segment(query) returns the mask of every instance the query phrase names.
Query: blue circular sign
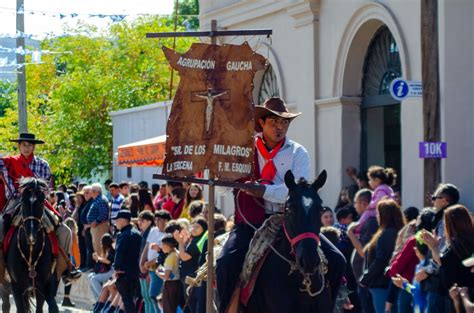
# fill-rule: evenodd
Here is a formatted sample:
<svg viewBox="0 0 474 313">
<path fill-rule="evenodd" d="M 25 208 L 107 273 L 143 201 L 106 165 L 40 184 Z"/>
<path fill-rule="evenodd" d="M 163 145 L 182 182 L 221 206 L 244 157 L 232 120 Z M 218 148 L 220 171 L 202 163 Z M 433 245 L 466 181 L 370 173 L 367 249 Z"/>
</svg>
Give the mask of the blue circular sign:
<svg viewBox="0 0 474 313">
<path fill-rule="evenodd" d="M 400 101 L 404 99 L 408 96 L 409 92 L 409 86 L 407 81 L 401 78 L 397 78 L 392 81 L 390 87 L 390 92 L 393 98 Z"/>
</svg>

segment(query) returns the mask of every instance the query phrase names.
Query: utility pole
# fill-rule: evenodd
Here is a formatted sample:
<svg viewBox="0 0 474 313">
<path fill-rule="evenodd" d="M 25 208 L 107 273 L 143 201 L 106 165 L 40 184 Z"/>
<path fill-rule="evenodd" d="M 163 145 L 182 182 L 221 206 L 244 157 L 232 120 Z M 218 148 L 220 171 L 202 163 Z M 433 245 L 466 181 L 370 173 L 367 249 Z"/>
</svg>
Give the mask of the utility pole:
<svg viewBox="0 0 474 313">
<path fill-rule="evenodd" d="M 422 60 L 423 107 L 424 142 L 439 142 L 441 138 L 440 125 L 440 93 L 439 70 L 438 22 L 438 0 L 421 0 L 421 38 Z M 437 158 L 426 158 L 424 161 L 424 194 L 433 192 L 441 180 L 441 159 Z M 428 200 L 429 199 L 425 199 L 425 205 L 431 205 Z"/>
<path fill-rule="evenodd" d="M 28 132 L 27 116 L 26 95 L 26 69 L 24 65 L 17 70 L 17 81 L 18 103 L 18 117 L 19 133 Z M 24 0 L 17 0 L 16 13 L 16 36 L 17 34 L 16 43 L 17 52 L 16 55 L 16 60 L 17 64 L 25 64 L 25 55 L 19 52 L 19 48 L 25 49 L 25 38 L 23 34 L 25 29 L 24 24 Z"/>
</svg>

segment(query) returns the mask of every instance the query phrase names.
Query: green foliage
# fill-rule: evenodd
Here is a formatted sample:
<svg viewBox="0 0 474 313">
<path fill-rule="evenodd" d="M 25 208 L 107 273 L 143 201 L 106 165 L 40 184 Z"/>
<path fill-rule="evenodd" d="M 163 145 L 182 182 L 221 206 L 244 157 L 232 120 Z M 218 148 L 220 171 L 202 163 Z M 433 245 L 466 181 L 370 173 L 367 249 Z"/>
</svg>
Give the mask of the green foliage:
<svg viewBox="0 0 474 313">
<path fill-rule="evenodd" d="M 197 15 L 199 15 L 199 0 L 179 0 L 178 7 L 178 16 L 180 16 L 178 21 L 179 25 L 184 25 L 188 23 L 188 28 L 194 30 L 199 29 L 199 19 Z M 175 4 L 175 8 L 174 12 L 176 12 L 176 2 Z"/>
<path fill-rule="evenodd" d="M 173 30 L 173 23 L 169 19 L 152 17 L 142 17 L 130 23 L 123 21 L 112 25 L 106 33 L 99 34 L 94 27 L 84 24 L 68 30 L 69 36 L 48 39 L 41 42 L 41 48 L 47 50 L 71 52 L 66 54 L 43 56 L 44 64 L 27 67 L 27 95 L 29 130 L 47 143 L 37 147 L 37 154 L 42 156 L 49 162 L 57 182 L 68 182 L 75 176 L 87 178 L 104 171 L 111 170 L 112 164 L 112 126 L 109 112 L 143 105 L 169 99 L 169 90 L 170 68 L 161 49 L 162 45 L 172 47 L 172 39 L 159 40 L 146 38 L 146 32 L 164 32 Z M 5 115 L 0 121 L 0 150 L 12 151 L 12 145 L 7 141 L 18 133 L 16 106 L 9 105 L 5 110 Z M 177 39 L 176 51 L 185 52 L 195 39 Z M 179 84 L 175 80 L 174 89 Z"/>
<path fill-rule="evenodd" d="M 14 104 L 16 99 L 16 84 L 6 81 L 0 81 L 0 117 L 4 116 L 5 114 L 6 109 L 12 108 Z"/>
</svg>

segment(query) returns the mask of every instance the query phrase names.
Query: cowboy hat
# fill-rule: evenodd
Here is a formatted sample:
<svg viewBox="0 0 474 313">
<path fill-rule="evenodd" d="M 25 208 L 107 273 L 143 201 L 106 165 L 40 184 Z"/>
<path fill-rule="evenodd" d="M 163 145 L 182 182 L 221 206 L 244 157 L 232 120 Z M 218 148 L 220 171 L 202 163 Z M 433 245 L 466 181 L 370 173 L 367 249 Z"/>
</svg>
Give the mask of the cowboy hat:
<svg viewBox="0 0 474 313">
<path fill-rule="evenodd" d="M 292 113 L 288 110 L 287 106 L 281 98 L 275 97 L 271 97 L 265 101 L 262 105 L 255 106 L 254 116 L 255 120 L 255 127 L 256 131 L 261 133 L 262 129 L 259 123 L 259 119 L 269 115 L 275 115 L 283 118 L 291 120 L 302 114 L 300 112 L 296 113 Z"/>
<path fill-rule="evenodd" d="M 29 142 L 35 144 L 44 144 L 44 141 L 36 139 L 34 134 L 28 133 L 20 133 L 20 134 L 19 138 L 15 139 L 10 139 L 11 142 L 17 142 L 19 143 L 23 141 Z"/>
</svg>

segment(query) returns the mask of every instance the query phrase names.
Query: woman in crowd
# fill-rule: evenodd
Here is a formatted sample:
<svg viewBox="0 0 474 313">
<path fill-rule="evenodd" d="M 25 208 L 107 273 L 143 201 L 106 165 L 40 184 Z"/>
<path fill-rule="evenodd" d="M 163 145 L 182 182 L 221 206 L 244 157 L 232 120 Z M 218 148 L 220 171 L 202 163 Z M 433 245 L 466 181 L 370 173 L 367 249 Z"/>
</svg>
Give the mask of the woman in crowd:
<svg viewBox="0 0 474 313">
<path fill-rule="evenodd" d="M 334 214 L 331 208 L 325 206 L 321 212 L 321 220 L 322 226 L 333 226 L 334 224 Z"/>
<path fill-rule="evenodd" d="M 185 200 L 185 204 L 183 208 L 183 210 L 180 216 L 182 218 L 184 218 L 191 219 L 189 211 L 190 205 L 193 201 L 202 201 L 204 200 L 201 186 L 193 183 L 189 187 L 186 192 Z"/>
<path fill-rule="evenodd" d="M 108 281 L 112 276 L 113 272 L 112 265 L 114 261 L 115 255 L 115 251 L 113 247 L 113 237 L 107 233 L 102 236 L 101 241 L 101 250 L 99 253 L 93 252 L 93 258 L 95 262 L 93 272 L 89 274 L 89 280 L 91 289 L 94 296 L 97 301 L 102 291 L 102 284 Z"/>
<path fill-rule="evenodd" d="M 441 252 L 439 241 L 431 232 L 424 231 L 421 238 L 425 241 L 432 253 L 433 259 L 439 266 L 439 274 L 442 288 L 445 292 L 445 297 L 448 298 L 448 290 L 455 284 L 462 287 L 466 287 L 470 289 L 474 288 L 474 275 L 468 267 L 463 266 L 462 261 L 471 256 L 474 249 L 474 232 L 473 219 L 471 214 L 467 208 L 461 205 L 453 205 L 446 209 L 444 217 L 446 236 L 446 246 Z M 446 301 L 445 312 L 454 312 L 454 308 L 451 301 Z"/>
<path fill-rule="evenodd" d="M 139 205 L 139 212 L 141 212 L 145 210 L 150 210 L 148 211 L 154 212 L 153 201 L 151 193 L 148 189 L 141 189 L 138 191 Z"/>
<path fill-rule="evenodd" d="M 394 249 L 398 231 L 403 227 L 403 216 L 400 208 L 394 200 L 389 199 L 379 201 L 376 214 L 379 225 L 378 229 L 369 243 L 365 246 L 364 250 L 366 255 L 365 260 L 365 265 L 366 269 L 360 281 L 361 287 L 368 287 L 371 294 L 376 313 L 384 313 L 390 279 L 384 275 L 384 269 L 388 266 L 390 258 Z"/>
</svg>

